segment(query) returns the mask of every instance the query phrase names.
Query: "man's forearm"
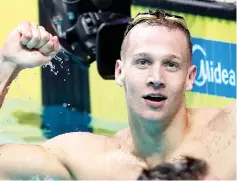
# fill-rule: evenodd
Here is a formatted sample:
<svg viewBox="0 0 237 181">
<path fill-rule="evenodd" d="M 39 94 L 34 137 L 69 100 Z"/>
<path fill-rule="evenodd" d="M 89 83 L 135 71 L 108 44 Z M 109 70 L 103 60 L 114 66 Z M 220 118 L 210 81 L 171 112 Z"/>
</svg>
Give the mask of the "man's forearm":
<svg viewBox="0 0 237 181">
<path fill-rule="evenodd" d="M 11 83 L 16 77 L 18 74 L 20 70 L 15 64 L 11 62 L 7 62 L 2 55 L 1 50 L 0 48 L 0 109 L 2 105 L 5 97 L 8 91 L 8 89 Z"/>
<path fill-rule="evenodd" d="M 38 180 L 51 179 L 68 180 L 73 178 L 70 173 L 67 169 L 62 160 L 58 158 L 65 158 L 64 154 L 60 152 L 60 156 L 57 155 L 55 150 L 47 150 L 43 147 L 39 145 L 15 144 L 4 144 L 0 146 L 0 180 L 4 179 L 21 180 L 33 180 L 37 179 Z"/>
</svg>

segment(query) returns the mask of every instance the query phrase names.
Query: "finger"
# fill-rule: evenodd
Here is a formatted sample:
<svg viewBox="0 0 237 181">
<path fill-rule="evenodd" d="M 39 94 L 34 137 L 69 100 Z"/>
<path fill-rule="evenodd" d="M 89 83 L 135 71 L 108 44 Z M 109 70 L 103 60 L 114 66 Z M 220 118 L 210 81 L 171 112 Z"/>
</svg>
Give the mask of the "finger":
<svg viewBox="0 0 237 181">
<path fill-rule="evenodd" d="M 56 55 L 61 49 L 61 47 L 57 36 L 54 36 L 52 39 L 53 43 L 53 47 L 52 51 L 51 51 L 46 54 L 46 56 L 52 56 L 52 57 Z"/>
<path fill-rule="evenodd" d="M 40 30 L 42 30 L 46 31 L 44 27 L 43 26 L 39 26 Z"/>
<path fill-rule="evenodd" d="M 50 36 L 50 38 L 48 42 L 43 46 L 39 49 L 39 53 L 40 52 L 45 55 L 46 55 L 53 51 L 54 47 L 53 38 L 51 34 L 49 34 Z"/>
<path fill-rule="evenodd" d="M 17 28 L 17 30 L 20 34 L 21 35 L 20 42 L 22 45 L 27 45 L 27 43 L 31 40 L 32 36 L 31 26 L 29 22 L 27 21 L 25 21 L 21 23 Z"/>
<path fill-rule="evenodd" d="M 37 24 L 33 22 L 29 24 L 31 25 L 32 36 L 31 40 L 28 42 L 26 46 L 30 49 L 34 48 L 40 41 L 41 37 L 39 29 Z"/>
<path fill-rule="evenodd" d="M 57 52 L 61 50 L 61 48 L 58 37 L 56 36 L 53 37 L 54 47 L 54 51 Z"/>
<path fill-rule="evenodd" d="M 45 32 L 45 28 L 41 26 L 38 27 L 40 32 L 41 38 L 39 42 L 34 48 L 40 49 L 42 47 L 50 40 L 50 35 L 46 30 Z"/>
</svg>

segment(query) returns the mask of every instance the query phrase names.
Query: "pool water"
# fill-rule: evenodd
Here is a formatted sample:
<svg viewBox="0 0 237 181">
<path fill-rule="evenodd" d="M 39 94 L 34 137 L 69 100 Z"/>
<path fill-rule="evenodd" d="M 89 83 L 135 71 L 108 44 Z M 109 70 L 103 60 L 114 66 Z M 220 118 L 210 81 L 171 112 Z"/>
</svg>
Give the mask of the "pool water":
<svg viewBox="0 0 237 181">
<path fill-rule="evenodd" d="M 79 131 L 92 132 L 96 134 L 111 135 L 120 130 L 128 126 L 126 122 L 122 121 L 114 120 L 103 120 L 94 117 L 87 113 L 78 112 L 74 109 L 63 105 L 47 107 L 42 107 L 39 105 L 32 102 L 20 99 L 6 99 L 0 111 L 0 144 L 9 143 L 39 143 L 63 133 Z"/>
</svg>

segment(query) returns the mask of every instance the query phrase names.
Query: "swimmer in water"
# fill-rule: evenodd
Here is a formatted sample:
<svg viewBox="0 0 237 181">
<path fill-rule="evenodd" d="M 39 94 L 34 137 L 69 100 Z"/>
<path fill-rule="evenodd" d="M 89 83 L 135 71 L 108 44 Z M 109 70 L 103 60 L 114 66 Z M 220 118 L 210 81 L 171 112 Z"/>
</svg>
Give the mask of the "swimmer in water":
<svg viewBox="0 0 237 181">
<path fill-rule="evenodd" d="M 4 144 L 0 146 L 0 179 L 26 179 L 36 175 L 40 178 L 57 178 L 69 180 L 74 179 L 137 179 L 143 170 L 150 170 L 165 162 L 175 162 L 183 154 L 207 161 L 210 168 L 209 175 L 225 180 L 236 179 L 235 157 L 236 151 L 235 101 L 228 107 L 216 109 L 191 109 L 186 107 L 185 98 L 185 92 L 191 90 L 196 76 L 196 66 L 192 64 L 192 47 L 189 31 L 182 17 L 173 16 L 160 11 L 139 14 L 128 29 L 121 48 L 121 59 L 116 61 L 115 74 L 116 78 L 115 82 L 125 90 L 128 115 L 129 128 L 122 130 L 115 135 L 110 137 L 83 132 L 74 132 L 57 136 L 39 145 Z M 61 49 L 57 37 L 53 36 L 42 27 L 34 23 L 25 21 L 15 28 L 7 38 L 1 50 L 0 67 L 0 89 L 1 95 L 0 99 L 2 103 L 7 92 L 7 88 L 17 75 L 26 68 L 31 68 L 47 64 Z"/>
</svg>

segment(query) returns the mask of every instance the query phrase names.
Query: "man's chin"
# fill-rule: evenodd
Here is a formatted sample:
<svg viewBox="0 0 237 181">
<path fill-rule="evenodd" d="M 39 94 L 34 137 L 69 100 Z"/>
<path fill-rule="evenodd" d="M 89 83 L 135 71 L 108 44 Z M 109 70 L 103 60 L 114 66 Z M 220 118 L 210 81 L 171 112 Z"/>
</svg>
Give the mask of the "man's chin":
<svg viewBox="0 0 237 181">
<path fill-rule="evenodd" d="M 148 110 L 146 111 L 141 113 L 141 115 L 142 119 L 150 121 L 164 121 L 166 116 L 165 116 L 163 111 L 161 110 L 158 111 L 154 110 Z"/>
</svg>

